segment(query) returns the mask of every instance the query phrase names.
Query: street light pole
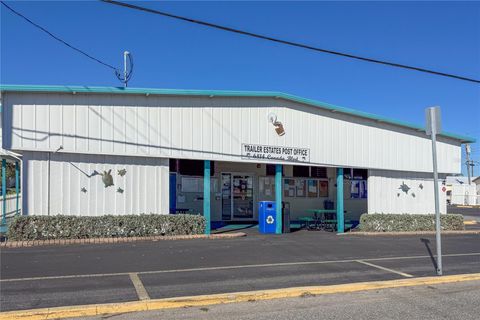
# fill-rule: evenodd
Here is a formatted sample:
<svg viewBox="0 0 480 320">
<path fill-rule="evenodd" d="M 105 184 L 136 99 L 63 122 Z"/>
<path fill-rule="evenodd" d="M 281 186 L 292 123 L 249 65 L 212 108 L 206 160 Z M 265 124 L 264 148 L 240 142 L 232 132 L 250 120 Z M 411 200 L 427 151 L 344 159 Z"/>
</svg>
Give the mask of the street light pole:
<svg viewBox="0 0 480 320">
<path fill-rule="evenodd" d="M 441 124 L 440 107 L 428 107 L 426 111 L 427 128 L 426 130 L 427 134 L 431 135 L 432 145 L 433 174 L 434 182 L 434 191 L 436 231 L 436 238 L 437 260 L 437 275 L 441 276 L 443 273 L 442 261 L 441 238 L 441 223 L 439 205 L 439 193 L 438 176 L 437 163 L 436 140 L 436 134 L 441 131 Z"/>
</svg>

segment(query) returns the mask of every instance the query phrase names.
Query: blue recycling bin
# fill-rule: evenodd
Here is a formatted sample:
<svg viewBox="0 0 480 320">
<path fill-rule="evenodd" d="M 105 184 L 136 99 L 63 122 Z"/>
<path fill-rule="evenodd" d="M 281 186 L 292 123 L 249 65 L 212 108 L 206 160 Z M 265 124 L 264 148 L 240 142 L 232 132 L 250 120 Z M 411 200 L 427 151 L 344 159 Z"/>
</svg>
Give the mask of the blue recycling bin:
<svg viewBox="0 0 480 320">
<path fill-rule="evenodd" d="M 273 201 L 260 201 L 259 204 L 258 217 L 259 215 L 259 232 L 266 234 L 276 234 L 276 227 L 277 223 L 276 218 L 276 203 Z"/>
</svg>

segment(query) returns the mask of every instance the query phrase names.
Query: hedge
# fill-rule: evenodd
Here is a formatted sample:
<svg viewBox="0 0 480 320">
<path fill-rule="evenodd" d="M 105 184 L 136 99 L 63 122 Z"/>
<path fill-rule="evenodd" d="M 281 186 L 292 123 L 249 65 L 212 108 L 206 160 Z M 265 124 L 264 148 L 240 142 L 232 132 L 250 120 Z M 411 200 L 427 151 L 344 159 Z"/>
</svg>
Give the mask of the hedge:
<svg viewBox="0 0 480 320">
<path fill-rule="evenodd" d="M 362 214 L 360 218 L 360 230 L 367 232 L 387 232 L 418 231 L 435 231 L 435 214 L 377 214 Z M 465 230 L 463 216 L 460 214 L 441 214 L 441 226 L 442 230 Z"/>
<path fill-rule="evenodd" d="M 97 216 L 66 216 L 62 215 L 50 216 L 18 216 L 14 218 L 8 226 L 7 237 L 10 240 L 35 240 L 68 239 L 103 238 L 120 237 L 136 237 L 165 235 L 169 236 L 176 235 L 191 235 L 204 233 L 205 227 L 205 219 L 200 215 L 193 215 L 183 214 L 173 215 L 151 214 L 143 214 L 139 215 L 121 215 L 115 216 L 111 215 Z"/>
</svg>

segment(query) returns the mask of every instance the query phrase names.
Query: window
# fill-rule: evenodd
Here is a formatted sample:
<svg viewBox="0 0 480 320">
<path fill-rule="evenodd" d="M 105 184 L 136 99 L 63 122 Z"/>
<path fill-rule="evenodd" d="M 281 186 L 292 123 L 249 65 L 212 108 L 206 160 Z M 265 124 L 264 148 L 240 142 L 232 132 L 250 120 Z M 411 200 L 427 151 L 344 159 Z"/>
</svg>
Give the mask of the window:
<svg viewBox="0 0 480 320">
<path fill-rule="evenodd" d="M 310 175 L 310 167 L 308 166 L 293 166 L 293 177 L 309 177 Z"/>
<path fill-rule="evenodd" d="M 203 176 L 204 174 L 204 161 L 202 160 L 198 160 L 182 159 L 177 162 L 178 164 L 177 171 L 182 175 L 199 176 Z M 214 163 L 212 160 L 210 163 L 211 167 L 210 168 L 210 175 L 213 176 L 214 174 Z"/>
<path fill-rule="evenodd" d="M 327 178 L 327 168 L 323 167 L 298 166 L 293 166 L 293 177 L 302 177 L 323 178 Z"/>
<path fill-rule="evenodd" d="M 310 177 L 315 178 L 327 178 L 327 168 L 325 167 L 311 167 L 311 173 Z"/>
<path fill-rule="evenodd" d="M 363 180 L 367 180 L 368 176 L 368 170 L 366 169 L 360 169 L 344 168 L 344 178 L 347 179 Z"/>
<path fill-rule="evenodd" d="M 277 165 L 271 164 L 267 164 L 266 167 L 266 176 L 275 176 L 276 166 Z M 284 166 L 282 166 L 282 177 L 284 174 Z"/>
</svg>

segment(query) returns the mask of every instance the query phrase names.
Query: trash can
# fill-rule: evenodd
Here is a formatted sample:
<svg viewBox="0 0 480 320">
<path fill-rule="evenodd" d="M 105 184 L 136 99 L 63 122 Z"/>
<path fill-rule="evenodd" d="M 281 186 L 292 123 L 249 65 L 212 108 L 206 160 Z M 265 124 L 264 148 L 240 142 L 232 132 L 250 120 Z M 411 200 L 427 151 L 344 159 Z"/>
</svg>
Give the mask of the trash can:
<svg viewBox="0 0 480 320">
<path fill-rule="evenodd" d="M 282 202 L 282 233 L 290 233 L 290 203 L 288 202 Z"/>
<path fill-rule="evenodd" d="M 332 201 L 327 199 L 327 200 L 324 201 L 324 209 L 329 210 L 333 210 L 334 208 L 334 202 Z"/>
<path fill-rule="evenodd" d="M 276 205 L 274 201 L 260 201 L 259 204 L 258 217 L 259 215 L 259 232 L 266 234 L 274 234 L 276 231 L 276 227 L 277 223 L 276 218 Z"/>
</svg>

